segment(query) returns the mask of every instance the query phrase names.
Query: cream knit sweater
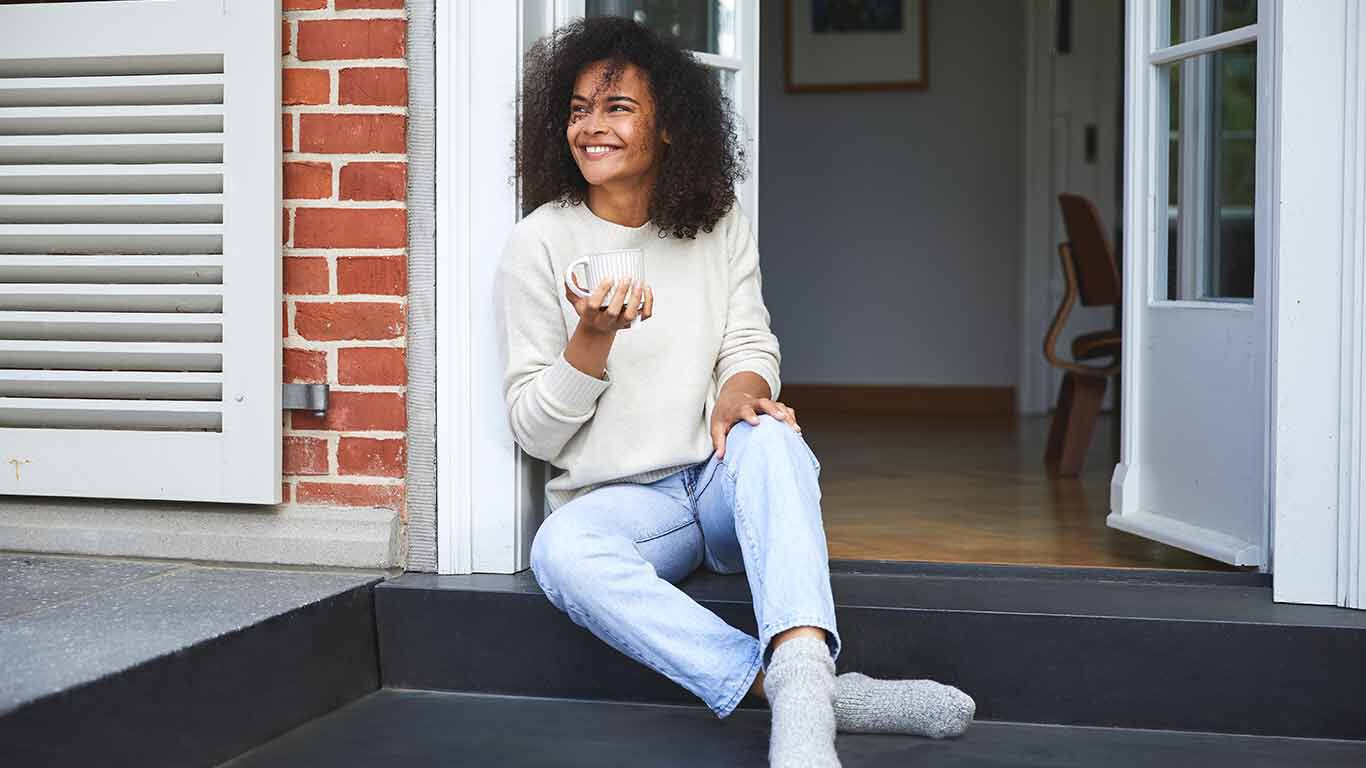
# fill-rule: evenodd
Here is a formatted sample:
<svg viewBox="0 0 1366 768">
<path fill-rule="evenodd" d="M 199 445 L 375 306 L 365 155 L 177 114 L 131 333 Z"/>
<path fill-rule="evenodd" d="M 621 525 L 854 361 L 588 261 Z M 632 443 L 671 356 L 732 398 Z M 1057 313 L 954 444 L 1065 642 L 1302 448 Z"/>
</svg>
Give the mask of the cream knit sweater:
<svg viewBox="0 0 1366 768">
<path fill-rule="evenodd" d="M 631 228 L 599 218 L 584 204 L 568 206 L 548 202 L 517 223 L 503 252 L 495 278 L 494 303 L 508 421 L 515 440 L 529 454 L 564 470 L 546 483 L 547 505 L 551 511 L 584 493 L 610 482 L 652 482 L 705 459 L 715 452 L 707 426 L 722 384 L 737 372 L 752 371 L 766 379 L 773 399 L 779 396 L 780 351 L 762 295 L 759 255 L 748 219 L 736 203 L 710 233 L 700 232 L 695 239 L 660 238 L 653 223 Z M 580 318 L 564 296 L 563 274 L 570 261 L 590 252 L 640 247 L 644 254 L 644 276 L 654 292 L 653 316 L 639 326 L 618 331 L 607 360 L 604 380 L 580 371 L 562 355 Z"/>
</svg>

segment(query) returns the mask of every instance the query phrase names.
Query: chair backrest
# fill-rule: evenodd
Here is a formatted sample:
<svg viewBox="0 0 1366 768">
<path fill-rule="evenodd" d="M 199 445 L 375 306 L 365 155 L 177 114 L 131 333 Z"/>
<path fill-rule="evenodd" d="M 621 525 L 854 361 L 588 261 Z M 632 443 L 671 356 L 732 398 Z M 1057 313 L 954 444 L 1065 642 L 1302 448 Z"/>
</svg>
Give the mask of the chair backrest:
<svg viewBox="0 0 1366 768">
<path fill-rule="evenodd" d="M 1091 201 L 1083 196 L 1067 193 L 1058 196 L 1077 277 L 1081 304 L 1087 306 L 1112 305 L 1120 303 L 1122 295 L 1117 263 L 1103 231 L 1099 215 Z"/>
</svg>

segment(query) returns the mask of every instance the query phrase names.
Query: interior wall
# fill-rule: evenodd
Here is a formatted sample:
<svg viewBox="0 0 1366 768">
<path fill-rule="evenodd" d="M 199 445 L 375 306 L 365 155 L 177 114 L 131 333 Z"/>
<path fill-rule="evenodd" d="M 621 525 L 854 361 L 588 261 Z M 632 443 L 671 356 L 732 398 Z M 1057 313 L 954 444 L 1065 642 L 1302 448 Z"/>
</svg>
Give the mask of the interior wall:
<svg viewBox="0 0 1366 768">
<path fill-rule="evenodd" d="M 1023 121 L 1023 5 L 1015 0 L 960 0 L 932 3 L 929 12 L 929 88 L 921 91 L 786 93 L 784 89 L 784 1 L 763 0 L 761 19 L 759 217 L 765 300 L 782 347 L 784 379 L 787 383 L 970 386 L 1014 386 L 1018 371 Z"/>
</svg>

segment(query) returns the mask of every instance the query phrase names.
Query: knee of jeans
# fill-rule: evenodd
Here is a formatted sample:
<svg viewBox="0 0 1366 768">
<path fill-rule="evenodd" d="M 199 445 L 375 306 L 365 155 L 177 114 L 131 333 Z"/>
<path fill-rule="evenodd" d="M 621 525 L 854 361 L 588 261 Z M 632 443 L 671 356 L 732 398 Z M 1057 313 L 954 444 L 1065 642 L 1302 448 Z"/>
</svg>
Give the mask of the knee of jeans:
<svg viewBox="0 0 1366 768">
<path fill-rule="evenodd" d="M 571 526 L 564 524 L 565 518 L 552 515 L 543 521 L 533 539 L 530 555 L 530 567 L 537 582 L 548 595 L 553 596 L 564 590 L 568 576 L 573 573 L 569 563 L 575 558 L 576 540 L 575 532 Z"/>
<path fill-rule="evenodd" d="M 727 438 L 728 442 L 727 453 L 730 453 L 731 441 L 738 438 L 739 443 L 736 447 L 752 444 L 797 449 L 800 454 L 804 454 L 815 469 L 819 472 L 819 463 L 801 436 L 787 422 L 765 413 L 758 416 L 759 425 L 752 425 L 742 420 L 733 427 Z"/>
</svg>

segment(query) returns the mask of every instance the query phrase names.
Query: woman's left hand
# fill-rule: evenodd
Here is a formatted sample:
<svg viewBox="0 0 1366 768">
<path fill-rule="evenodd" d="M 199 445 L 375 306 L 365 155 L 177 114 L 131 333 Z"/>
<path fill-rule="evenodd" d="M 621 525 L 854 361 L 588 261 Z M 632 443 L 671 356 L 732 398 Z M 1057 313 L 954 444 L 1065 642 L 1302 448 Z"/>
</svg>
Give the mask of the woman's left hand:
<svg viewBox="0 0 1366 768">
<path fill-rule="evenodd" d="M 733 425 L 742 419 L 756 427 L 759 423 L 759 413 L 766 413 L 782 421 L 786 421 L 798 434 L 802 431 L 796 419 L 796 409 L 766 397 L 756 397 L 737 390 L 731 389 L 720 394 L 713 410 L 710 426 L 710 431 L 715 449 L 715 456 L 719 459 L 724 457 L 726 436 Z"/>
</svg>

